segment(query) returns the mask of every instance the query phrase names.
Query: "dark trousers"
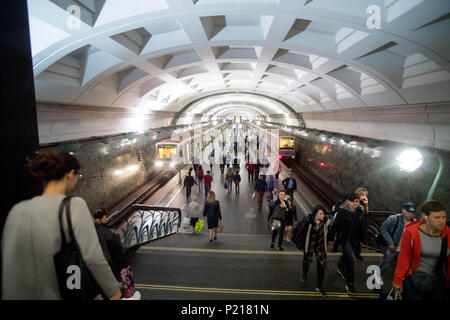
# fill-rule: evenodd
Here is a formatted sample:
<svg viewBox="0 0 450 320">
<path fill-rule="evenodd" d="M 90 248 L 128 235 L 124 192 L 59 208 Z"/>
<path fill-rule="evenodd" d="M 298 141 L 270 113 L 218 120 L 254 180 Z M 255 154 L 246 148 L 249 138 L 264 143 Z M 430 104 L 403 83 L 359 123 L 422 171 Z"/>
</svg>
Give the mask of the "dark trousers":
<svg viewBox="0 0 450 320">
<path fill-rule="evenodd" d="M 384 254 L 382 262 L 379 264 L 380 272 L 381 276 L 383 276 L 386 270 L 392 262 L 394 262 L 394 266 L 398 256 L 398 252 L 394 251 L 393 251 L 388 247 L 386 246 L 384 249 Z"/>
<path fill-rule="evenodd" d="M 361 257 L 361 249 L 360 240 L 358 239 L 351 239 L 351 242 L 355 256 L 356 257 Z"/>
<path fill-rule="evenodd" d="M 403 291 L 402 298 L 405 300 L 441 300 L 450 298 L 446 295 L 446 291 L 444 279 L 442 279 L 436 283 L 436 284 L 430 292 L 423 292 L 419 290 L 414 287 L 410 276 L 403 280 Z"/>
<path fill-rule="evenodd" d="M 250 179 L 253 183 L 254 181 L 254 171 L 252 170 L 253 171 L 248 170 L 248 182 L 250 182 Z"/>
<path fill-rule="evenodd" d="M 333 244 L 333 252 L 337 252 L 340 244 L 340 241 L 338 236 L 336 236 L 334 241 Z"/>
<path fill-rule="evenodd" d="M 282 223 L 280 229 L 276 229 L 272 231 L 272 243 L 273 245 L 278 234 L 278 247 L 281 248 L 282 248 L 283 240 L 284 237 L 285 223 Z"/>
<path fill-rule="evenodd" d="M 240 192 L 239 183 L 237 184 L 235 184 L 236 194 L 238 194 Z"/>
<path fill-rule="evenodd" d="M 204 186 L 205 192 L 205 196 L 206 198 L 211 189 L 211 186 Z"/>
<path fill-rule="evenodd" d="M 191 194 L 191 187 L 186 187 L 186 194 L 187 200 L 190 196 Z"/>
<path fill-rule="evenodd" d="M 317 275 L 317 287 L 319 288 L 323 288 L 324 279 L 325 275 L 325 269 L 321 263 L 316 259 Z M 311 264 L 304 256 L 303 263 L 303 274 L 306 276 L 309 270 L 310 264 Z"/>
<path fill-rule="evenodd" d="M 354 267 L 355 257 L 351 243 L 348 239 L 345 243 L 341 243 L 341 246 L 343 251 L 341 256 L 338 262 L 338 267 L 339 269 L 343 274 L 347 282 L 353 284 L 354 282 Z"/>
<path fill-rule="evenodd" d="M 227 181 L 228 189 L 227 189 L 229 194 L 230 193 L 232 192 L 232 184 L 234 184 L 230 181 Z"/>
<path fill-rule="evenodd" d="M 293 197 L 294 189 L 287 189 L 286 191 L 289 196 L 293 199 Z"/>
<path fill-rule="evenodd" d="M 225 164 L 220 164 L 220 170 L 223 175 L 224 172 Z"/>
<path fill-rule="evenodd" d="M 268 221 L 270 221 L 272 215 L 273 215 L 275 207 L 273 203 L 269 202 L 268 201 L 269 210 L 269 214 L 267 220 Z"/>
</svg>

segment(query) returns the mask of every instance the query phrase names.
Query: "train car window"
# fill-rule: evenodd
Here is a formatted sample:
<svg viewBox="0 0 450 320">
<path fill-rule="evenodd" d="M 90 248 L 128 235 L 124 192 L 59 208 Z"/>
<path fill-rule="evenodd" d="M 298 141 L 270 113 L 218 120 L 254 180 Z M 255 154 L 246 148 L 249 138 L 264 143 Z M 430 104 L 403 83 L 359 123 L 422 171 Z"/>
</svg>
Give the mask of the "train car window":
<svg viewBox="0 0 450 320">
<path fill-rule="evenodd" d="M 282 149 L 290 149 L 294 148 L 294 139 L 289 137 L 285 138 L 280 138 L 280 143 L 279 147 Z"/>
<path fill-rule="evenodd" d="M 174 145 L 158 145 L 157 156 L 158 159 L 171 159 L 175 158 L 176 154 L 176 146 Z"/>
</svg>

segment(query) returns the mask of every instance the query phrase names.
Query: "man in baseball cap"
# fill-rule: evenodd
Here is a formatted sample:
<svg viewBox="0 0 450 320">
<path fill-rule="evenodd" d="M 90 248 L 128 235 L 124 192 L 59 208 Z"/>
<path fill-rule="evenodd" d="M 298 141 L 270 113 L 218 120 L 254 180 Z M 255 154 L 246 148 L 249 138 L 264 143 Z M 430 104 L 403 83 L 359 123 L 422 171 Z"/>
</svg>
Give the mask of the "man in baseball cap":
<svg viewBox="0 0 450 320">
<path fill-rule="evenodd" d="M 395 214 L 388 217 L 383 223 L 381 227 L 381 233 L 387 244 L 387 245 L 384 251 L 384 255 L 383 260 L 379 266 L 381 272 L 381 276 L 383 276 L 387 267 L 392 263 L 390 262 L 395 262 L 398 255 L 400 251 L 401 239 L 402 234 L 407 224 L 415 220 L 414 215 L 415 217 L 416 208 L 415 204 L 411 202 L 405 202 L 402 208 L 402 213 Z"/>
<path fill-rule="evenodd" d="M 416 212 L 416 207 L 414 203 L 410 202 L 406 202 L 403 206 L 403 210 L 404 208 L 407 212 L 414 213 Z"/>
</svg>

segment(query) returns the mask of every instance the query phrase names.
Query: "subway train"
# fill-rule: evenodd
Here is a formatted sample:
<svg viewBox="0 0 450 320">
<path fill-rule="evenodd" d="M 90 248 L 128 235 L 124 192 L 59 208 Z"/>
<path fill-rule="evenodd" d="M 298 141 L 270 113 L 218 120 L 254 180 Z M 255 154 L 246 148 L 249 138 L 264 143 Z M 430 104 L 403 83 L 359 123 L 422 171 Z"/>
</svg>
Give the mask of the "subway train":
<svg viewBox="0 0 450 320">
<path fill-rule="evenodd" d="M 154 169 L 156 171 L 178 171 L 183 166 L 187 164 L 191 164 L 194 156 L 198 156 L 199 158 L 203 158 L 204 156 L 201 151 L 210 143 L 212 142 L 211 137 L 219 137 L 220 127 L 213 128 L 209 129 L 205 127 L 201 129 L 201 133 L 196 132 L 195 135 L 189 132 L 185 133 L 181 136 L 174 137 L 160 141 L 155 144 L 156 150 L 155 154 Z M 204 159 L 199 159 L 201 163 Z"/>
<path fill-rule="evenodd" d="M 296 154 L 295 153 L 295 136 L 280 136 L 279 139 L 279 153 L 278 157 L 280 160 L 283 159 L 288 158 L 295 159 Z"/>
<path fill-rule="evenodd" d="M 184 138 L 180 136 L 180 137 L 173 139 L 166 139 L 157 143 L 156 144 L 156 155 L 154 165 L 156 170 L 177 170 L 183 162 L 187 163 L 191 160 L 186 157 L 190 157 L 191 151 L 190 153 L 191 144 L 185 141 L 183 142 Z M 185 159 L 182 158 L 185 157 Z"/>
</svg>

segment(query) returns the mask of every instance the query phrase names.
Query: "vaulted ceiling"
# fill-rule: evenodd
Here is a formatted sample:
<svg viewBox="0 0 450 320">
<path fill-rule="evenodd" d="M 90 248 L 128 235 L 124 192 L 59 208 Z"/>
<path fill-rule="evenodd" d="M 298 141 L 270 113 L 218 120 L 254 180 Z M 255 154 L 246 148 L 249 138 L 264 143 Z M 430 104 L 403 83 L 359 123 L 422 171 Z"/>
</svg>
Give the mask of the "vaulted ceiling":
<svg viewBox="0 0 450 320">
<path fill-rule="evenodd" d="M 237 115 L 269 120 L 271 115 L 285 114 L 292 124 L 297 124 L 295 114 L 370 107 L 379 107 L 450 101 L 450 1 L 444 0 L 166 0 L 28 0 L 36 95 L 38 101 L 92 106 L 130 108 L 143 111 L 182 112 L 186 116 L 178 118 L 181 124 L 191 121 L 190 114 L 217 118 Z M 370 27 L 376 22 L 377 9 L 381 20 L 379 29 Z"/>
</svg>

